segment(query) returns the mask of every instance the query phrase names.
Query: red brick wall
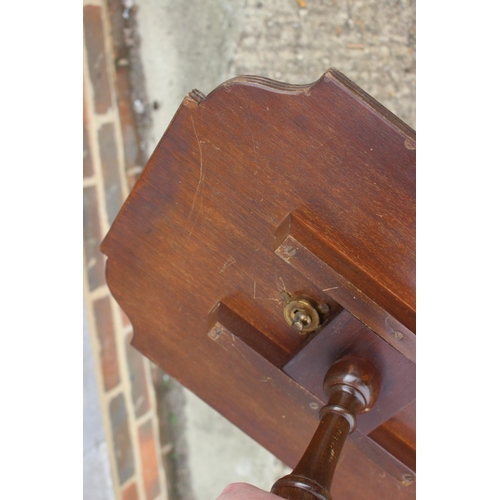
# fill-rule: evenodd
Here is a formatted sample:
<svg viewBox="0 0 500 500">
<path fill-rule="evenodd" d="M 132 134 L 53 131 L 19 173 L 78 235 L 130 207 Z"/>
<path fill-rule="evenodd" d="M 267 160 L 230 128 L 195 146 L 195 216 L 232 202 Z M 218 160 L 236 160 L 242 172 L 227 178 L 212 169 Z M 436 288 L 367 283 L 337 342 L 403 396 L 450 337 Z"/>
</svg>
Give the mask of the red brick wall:
<svg viewBox="0 0 500 500">
<path fill-rule="evenodd" d="M 117 214 L 140 167 L 139 141 L 131 105 L 123 40 L 122 7 L 120 0 L 93 0 L 84 2 L 83 12 L 84 28 L 83 194 L 84 212 L 84 286 L 91 338 L 100 393 L 102 413 L 109 451 L 116 500 L 158 500 L 167 498 L 164 472 L 161 464 L 158 425 L 149 361 L 130 346 L 132 326 L 111 296 L 105 281 L 105 257 L 99 252 L 99 245 Z"/>
</svg>

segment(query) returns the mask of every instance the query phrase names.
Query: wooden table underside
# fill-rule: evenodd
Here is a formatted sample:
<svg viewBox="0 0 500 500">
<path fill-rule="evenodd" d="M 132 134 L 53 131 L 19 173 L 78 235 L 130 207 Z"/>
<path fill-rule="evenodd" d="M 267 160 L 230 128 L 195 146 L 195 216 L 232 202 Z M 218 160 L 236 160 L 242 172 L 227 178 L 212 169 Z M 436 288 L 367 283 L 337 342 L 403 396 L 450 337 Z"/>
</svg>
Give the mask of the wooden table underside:
<svg viewBox="0 0 500 500">
<path fill-rule="evenodd" d="M 382 373 L 386 392 L 378 408 L 360 418 L 359 427 L 348 439 L 335 476 L 332 495 L 347 499 L 414 498 L 415 488 L 415 133 L 407 126 L 334 69 L 312 85 L 294 86 L 250 76 L 230 80 L 206 96 L 195 90 L 185 98 L 101 246 L 107 257 L 107 280 L 113 295 L 134 324 L 133 346 L 290 466 L 295 466 L 317 425 L 317 408 L 323 403 L 316 384 L 327 363 L 353 350 L 373 359 Z M 283 292 L 302 294 L 331 307 L 323 329 L 308 335 L 299 335 L 283 319 Z"/>
</svg>

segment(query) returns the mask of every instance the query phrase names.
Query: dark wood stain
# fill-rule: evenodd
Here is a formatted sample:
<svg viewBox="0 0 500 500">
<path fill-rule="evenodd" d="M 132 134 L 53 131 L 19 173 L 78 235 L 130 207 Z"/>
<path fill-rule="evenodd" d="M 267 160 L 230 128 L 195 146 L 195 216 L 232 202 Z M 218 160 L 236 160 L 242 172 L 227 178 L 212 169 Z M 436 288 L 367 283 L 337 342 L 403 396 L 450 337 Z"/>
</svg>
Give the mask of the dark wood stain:
<svg viewBox="0 0 500 500">
<path fill-rule="evenodd" d="M 338 72 L 331 69 L 314 85 L 292 86 L 256 77 L 242 77 L 231 80 L 204 97 L 199 91 L 186 97 L 118 215 L 101 247 L 108 257 L 106 273 L 109 288 L 135 327 L 132 345 L 289 465 L 295 466 L 318 424 L 310 403 L 322 406 L 322 401 L 281 369 L 310 342 L 284 322 L 281 292 L 304 293 L 319 301 L 340 305 L 365 326 L 383 363 L 414 363 L 415 317 L 415 133 Z M 337 467 L 331 493 L 339 498 L 360 500 L 414 498 L 413 471 L 400 458 L 413 449 L 411 433 L 415 430 L 397 407 L 368 437 L 358 429 L 346 441 Z M 400 403 L 411 402 L 415 383 L 410 376 L 398 391 Z M 292 259 L 282 254 L 287 238 L 297 247 Z M 310 336 L 312 342 L 322 331 Z"/>
</svg>

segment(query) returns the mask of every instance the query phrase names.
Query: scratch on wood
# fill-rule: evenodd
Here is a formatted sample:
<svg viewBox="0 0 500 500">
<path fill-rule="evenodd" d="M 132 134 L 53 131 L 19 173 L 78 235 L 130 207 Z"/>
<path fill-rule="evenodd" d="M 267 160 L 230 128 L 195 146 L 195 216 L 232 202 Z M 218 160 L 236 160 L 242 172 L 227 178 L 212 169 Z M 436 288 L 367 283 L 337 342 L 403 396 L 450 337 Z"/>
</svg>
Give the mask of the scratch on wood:
<svg viewBox="0 0 500 500">
<path fill-rule="evenodd" d="M 260 250 L 260 249 L 262 246 L 265 240 L 266 239 L 261 240 L 257 248 L 256 247 L 254 251 L 256 251 Z"/>
<path fill-rule="evenodd" d="M 252 139 L 254 151 L 257 152 L 259 148 L 257 143 L 256 142 L 252 129 L 249 126 L 248 121 L 245 117 L 250 115 L 249 111 L 248 106 L 244 106 L 246 107 L 246 113 L 243 115 L 247 130 L 250 132 Z"/>
<path fill-rule="evenodd" d="M 229 348 L 228 350 L 223 343 L 217 341 L 217 339 L 214 339 L 218 344 L 219 345 L 228 353 L 230 354 Z"/>
<path fill-rule="evenodd" d="M 258 146 L 255 140 L 254 134 L 253 133 L 251 129 L 252 128 L 248 128 L 252 137 L 252 139 L 255 152 L 256 151 L 258 150 Z"/>
<path fill-rule="evenodd" d="M 321 290 L 324 292 L 340 288 L 337 285 L 336 287 L 332 287 Z"/>
<path fill-rule="evenodd" d="M 316 151 L 322 150 L 323 146 L 326 142 L 327 141 L 323 141 L 319 146 L 316 146 L 312 148 L 315 152 Z"/>
<path fill-rule="evenodd" d="M 233 342 L 232 341 L 232 346 L 238 354 L 240 354 L 246 362 L 252 365 L 252 364 L 245 356 L 236 346 L 234 342 L 235 342 L 235 338 L 234 334 L 231 334 Z"/>
<path fill-rule="evenodd" d="M 208 140 L 206 140 L 201 142 L 206 143 L 207 143 L 211 145 L 212 147 L 218 151 L 221 151 L 221 149 L 213 144 Z"/>
<path fill-rule="evenodd" d="M 228 267 L 236 262 L 236 261 L 233 256 L 229 255 L 229 257 L 224 264 L 221 270 L 220 269 L 220 273 L 223 273 L 226 269 Z"/>
<path fill-rule="evenodd" d="M 278 299 L 274 298 L 269 298 L 257 297 L 256 294 L 256 282 L 254 279 L 253 295 L 253 299 L 256 300 L 263 300 L 280 302 Z"/>
<path fill-rule="evenodd" d="M 275 272 L 275 276 L 277 287 L 278 287 L 278 291 L 286 291 L 286 287 L 282 278 L 283 277 L 278 277 L 276 273 Z"/>
<path fill-rule="evenodd" d="M 202 150 L 201 146 L 201 142 L 197 133 L 195 126 L 193 117 L 191 115 L 191 119 L 194 133 L 198 144 L 200 160 L 200 166 L 199 179 L 195 194 L 193 200 L 190 212 L 188 216 L 188 220 L 190 219 L 193 213 L 197 200 L 199 194 L 200 197 L 200 215 L 203 209 L 203 196 L 201 190 L 204 178 L 204 171 Z M 191 236 L 198 218 L 197 217 L 189 234 Z"/>
</svg>

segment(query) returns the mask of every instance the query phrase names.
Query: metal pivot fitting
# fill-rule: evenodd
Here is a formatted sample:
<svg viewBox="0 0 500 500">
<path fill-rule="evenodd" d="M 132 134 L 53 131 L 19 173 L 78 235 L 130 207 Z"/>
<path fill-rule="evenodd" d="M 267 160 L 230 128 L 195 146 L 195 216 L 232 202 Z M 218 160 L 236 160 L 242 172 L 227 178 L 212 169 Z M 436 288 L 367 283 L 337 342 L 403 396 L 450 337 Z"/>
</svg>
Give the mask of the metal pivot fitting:
<svg viewBox="0 0 500 500">
<path fill-rule="evenodd" d="M 310 299 L 303 297 L 293 297 L 286 293 L 286 298 L 283 294 L 282 297 L 287 300 L 283 312 L 285 319 L 289 325 L 302 335 L 316 330 L 320 327 L 321 323 L 320 313 L 327 313 L 329 308 L 327 304 L 321 304 L 316 307 Z"/>
</svg>

